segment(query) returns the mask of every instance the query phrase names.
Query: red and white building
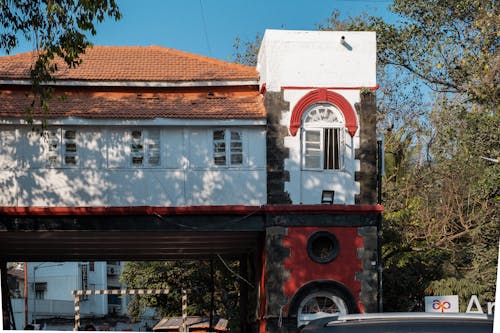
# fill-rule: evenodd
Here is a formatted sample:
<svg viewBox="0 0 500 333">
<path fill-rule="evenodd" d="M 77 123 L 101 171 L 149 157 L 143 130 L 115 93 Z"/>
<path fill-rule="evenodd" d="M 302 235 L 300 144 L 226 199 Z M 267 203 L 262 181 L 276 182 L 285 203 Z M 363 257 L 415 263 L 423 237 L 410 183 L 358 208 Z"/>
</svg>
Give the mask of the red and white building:
<svg viewBox="0 0 500 333">
<path fill-rule="evenodd" d="M 47 113 L 36 102 L 31 110 L 34 120 L 47 119 L 48 127 L 28 125 L 26 111 L 34 101 L 30 92 L 29 69 L 35 54 L 28 53 L 0 58 L 0 261 L 38 261 L 157 260 L 188 258 L 230 257 L 239 259 L 241 273 L 256 286 L 241 285 L 242 332 L 290 332 L 310 319 L 332 312 L 378 311 L 380 283 L 379 239 L 377 235 L 382 209 L 377 203 L 377 159 L 375 91 L 375 33 L 368 32 L 267 31 L 264 36 L 256 69 L 162 47 L 95 47 L 88 49 L 79 68 L 69 69 L 59 64 Z"/>
</svg>

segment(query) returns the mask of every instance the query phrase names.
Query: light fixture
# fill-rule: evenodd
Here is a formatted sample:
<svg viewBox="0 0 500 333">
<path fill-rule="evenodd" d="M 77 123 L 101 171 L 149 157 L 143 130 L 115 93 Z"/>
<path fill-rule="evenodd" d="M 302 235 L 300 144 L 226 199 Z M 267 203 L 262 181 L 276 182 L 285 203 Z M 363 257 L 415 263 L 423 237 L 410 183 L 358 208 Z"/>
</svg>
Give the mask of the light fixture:
<svg viewBox="0 0 500 333">
<path fill-rule="evenodd" d="M 340 44 L 345 47 L 348 51 L 352 51 L 352 47 L 347 41 L 345 36 L 341 36 L 340 40 Z"/>
<path fill-rule="evenodd" d="M 333 204 L 334 198 L 334 191 L 328 190 L 323 190 L 322 192 L 321 203 L 326 203 Z"/>
</svg>

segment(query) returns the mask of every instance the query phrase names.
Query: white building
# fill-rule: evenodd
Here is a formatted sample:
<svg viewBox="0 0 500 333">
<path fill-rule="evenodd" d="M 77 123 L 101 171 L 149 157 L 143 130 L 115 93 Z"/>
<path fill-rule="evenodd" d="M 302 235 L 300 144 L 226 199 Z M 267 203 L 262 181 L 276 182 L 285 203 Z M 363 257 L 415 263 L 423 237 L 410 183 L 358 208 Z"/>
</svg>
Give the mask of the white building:
<svg viewBox="0 0 500 333">
<path fill-rule="evenodd" d="M 373 32 L 321 32 L 268 30 L 264 36 L 256 69 L 161 47 L 96 47 L 88 49 L 79 68 L 68 70 L 60 63 L 48 114 L 35 103 L 31 111 L 35 119 L 47 119 L 49 127 L 27 125 L 25 111 L 34 100 L 29 94 L 29 67 L 34 57 L 30 53 L 0 58 L 0 249 L 2 261 L 70 261 L 73 285 L 80 279 L 82 260 L 151 260 L 238 257 L 244 274 L 257 288 L 241 287 L 242 329 L 278 332 L 282 323 L 292 330 L 323 312 L 375 312 L 381 303 L 381 266 L 378 235 L 382 209 L 377 203 L 378 173 L 375 93 L 376 38 Z M 95 286 L 105 282 L 103 267 L 94 271 Z M 329 304 L 311 315 L 309 304 Z M 106 303 L 98 303 L 93 311 L 106 311 Z"/>
<path fill-rule="evenodd" d="M 27 323 L 43 323 L 50 319 L 59 318 L 73 320 L 75 312 L 73 290 L 88 289 L 94 290 L 113 289 L 124 289 L 123 284 L 118 280 L 123 267 L 120 262 L 31 262 L 21 265 L 22 269 L 27 266 L 28 272 L 27 294 L 28 304 L 28 316 Z M 80 313 L 82 317 L 98 318 L 108 315 L 121 315 L 127 313 L 127 297 L 122 297 L 118 295 L 91 295 L 84 297 L 80 303 Z M 19 295 L 12 300 L 17 327 L 23 327 L 25 322 L 25 316 L 23 286 L 20 286 Z"/>
</svg>

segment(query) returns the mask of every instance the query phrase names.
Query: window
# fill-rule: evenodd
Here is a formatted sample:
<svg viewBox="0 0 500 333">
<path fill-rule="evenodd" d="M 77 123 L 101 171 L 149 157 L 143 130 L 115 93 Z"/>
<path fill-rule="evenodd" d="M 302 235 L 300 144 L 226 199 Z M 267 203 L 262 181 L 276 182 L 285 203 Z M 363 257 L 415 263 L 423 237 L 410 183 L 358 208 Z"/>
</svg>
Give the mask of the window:
<svg viewBox="0 0 500 333">
<path fill-rule="evenodd" d="M 243 165 L 243 148 L 242 135 L 240 131 L 230 130 L 213 130 L 213 152 L 214 164 L 220 166 L 228 166 Z"/>
<path fill-rule="evenodd" d="M 74 167 L 78 165 L 78 155 L 77 130 L 61 129 L 56 128 L 47 130 L 43 133 L 46 140 L 47 150 L 46 154 L 47 158 L 47 166 L 52 168 L 59 167 Z"/>
<path fill-rule="evenodd" d="M 160 131 L 158 130 L 151 130 L 148 132 L 149 136 L 146 141 L 147 145 L 147 156 L 148 164 L 152 166 L 159 166 L 160 164 Z"/>
<path fill-rule="evenodd" d="M 160 130 L 150 129 L 152 130 L 133 130 L 131 133 L 131 163 L 133 167 L 142 167 L 147 166 L 151 167 L 160 166 Z"/>
<path fill-rule="evenodd" d="M 131 134 L 132 141 L 131 144 L 131 158 L 132 166 L 141 166 L 143 165 L 144 155 L 144 151 L 143 140 L 142 131 L 137 130 L 133 130 Z"/>
<path fill-rule="evenodd" d="M 336 107 L 330 104 L 316 104 L 304 113 L 302 124 L 303 168 L 309 169 L 338 170 L 342 168 L 343 160 L 344 122 L 342 114 Z"/>
<path fill-rule="evenodd" d="M 326 231 L 318 231 L 313 234 L 308 238 L 307 245 L 307 251 L 310 258 L 315 262 L 324 264 L 330 262 L 335 259 L 338 255 L 339 251 L 339 244 L 337 239 L 334 234 Z"/>
<path fill-rule="evenodd" d="M 63 140 L 64 150 L 64 164 L 68 166 L 76 166 L 77 164 L 77 148 L 76 131 L 74 130 L 64 130 Z"/>
<path fill-rule="evenodd" d="M 35 283 L 34 284 L 35 294 L 35 298 L 38 299 L 45 299 L 45 294 L 47 290 L 47 282 L 37 282 Z"/>
<path fill-rule="evenodd" d="M 57 129 L 53 129 L 45 131 L 48 146 L 47 159 L 47 163 L 49 167 L 56 167 L 60 166 L 60 131 Z"/>
</svg>

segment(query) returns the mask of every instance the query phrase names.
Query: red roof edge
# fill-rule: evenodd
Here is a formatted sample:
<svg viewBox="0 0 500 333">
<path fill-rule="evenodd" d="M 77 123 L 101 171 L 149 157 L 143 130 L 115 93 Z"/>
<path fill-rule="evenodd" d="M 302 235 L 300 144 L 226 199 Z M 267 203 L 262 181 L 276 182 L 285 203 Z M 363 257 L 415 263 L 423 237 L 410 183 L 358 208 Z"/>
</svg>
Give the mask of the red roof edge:
<svg viewBox="0 0 500 333">
<path fill-rule="evenodd" d="M 0 214 L 14 216 L 68 216 L 115 215 L 207 215 L 230 214 L 240 215 L 255 214 L 268 214 L 273 215 L 284 214 L 288 215 L 293 214 L 326 214 L 330 213 L 347 214 L 372 214 L 382 213 L 383 209 L 383 205 L 337 205 L 320 204 L 316 205 L 273 205 L 253 206 L 235 205 L 213 206 L 193 206 L 171 207 L 137 206 L 115 207 L 11 207 L 0 207 Z"/>
</svg>

